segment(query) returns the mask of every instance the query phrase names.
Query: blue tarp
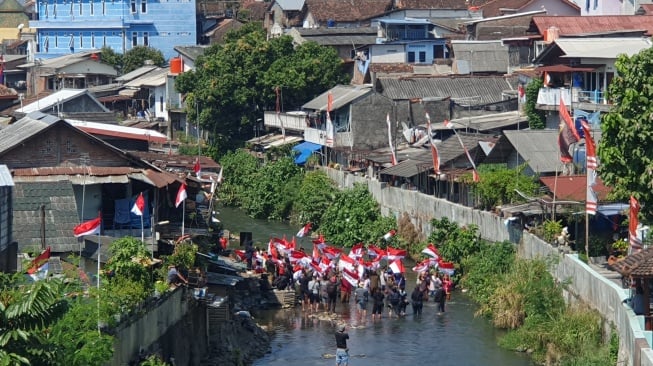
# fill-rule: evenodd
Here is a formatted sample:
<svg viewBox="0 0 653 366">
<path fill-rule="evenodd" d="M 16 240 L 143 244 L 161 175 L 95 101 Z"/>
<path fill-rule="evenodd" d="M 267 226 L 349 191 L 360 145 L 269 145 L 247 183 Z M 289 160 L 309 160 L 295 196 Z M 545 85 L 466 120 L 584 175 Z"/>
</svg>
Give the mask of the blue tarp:
<svg viewBox="0 0 653 366">
<path fill-rule="evenodd" d="M 294 162 L 299 165 L 304 164 L 309 157 L 310 157 L 313 152 L 321 149 L 322 145 L 317 144 L 309 142 L 303 142 L 293 147 L 293 151 L 300 152 L 295 158 Z"/>
</svg>

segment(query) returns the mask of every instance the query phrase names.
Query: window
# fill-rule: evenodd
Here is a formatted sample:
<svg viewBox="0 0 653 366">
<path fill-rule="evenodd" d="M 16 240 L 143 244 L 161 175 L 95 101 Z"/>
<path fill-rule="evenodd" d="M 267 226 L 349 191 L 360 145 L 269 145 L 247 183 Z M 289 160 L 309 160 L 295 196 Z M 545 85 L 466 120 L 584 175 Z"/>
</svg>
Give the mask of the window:
<svg viewBox="0 0 653 366">
<path fill-rule="evenodd" d="M 164 109 L 163 96 L 160 96 L 160 110 L 162 113 Z"/>
<path fill-rule="evenodd" d="M 146 12 L 147 14 L 147 0 L 141 0 L 141 13 L 145 14 Z"/>
<path fill-rule="evenodd" d="M 136 0 L 130 0 L 130 12 L 132 13 L 136 13 Z"/>
<path fill-rule="evenodd" d="M 57 33 L 53 36 L 55 37 L 54 40 L 55 40 L 54 44 L 55 48 L 58 48 L 58 33 Z"/>
<path fill-rule="evenodd" d="M 74 14 L 74 0 L 71 0 L 70 7 L 70 15 L 73 16 Z"/>
<path fill-rule="evenodd" d="M 44 10 L 45 16 L 47 19 L 48 15 L 48 4 L 46 1 L 44 4 Z"/>
<path fill-rule="evenodd" d="M 55 3 L 53 3 L 53 17 L 57 18 L 56 17 L 57 13 L 56 7 L 57 9 L 57 4 Z"/>
<path fill-rule="evenodd" d="M 91 48 L 95 48 L 95 39 L 94 34 L 92 31 L 90 34 L 91 46 Z"/>
<path fill-rule="evenodd" d="M 103 33 L 103 47 L 106 47 L 107 44 L 106 40 L 107 42 L 107 38 L 106 33 L 107 32 Z"/>
<path fill-rule="evenodd" d="M 145 46 L 149 46 L 149 34 L 148 32 L 144 32 L 143 35 L 143 45 Z"/>
<path fill-rule="evenodd" d="M 49 47 L 49 39 L 46 35 L 46 37 L 44 37 L 43 44 L 42 46 L 45 53 L 46 52 L 47 54 Z"/>
<path fill-rule="evenodd" d="M 79 15 L 83 15 L 83 7 L 82 0 L 79 0 L 78 7 L 79 5 Z"/>
<path fill-rule="evenodd" d="M 74 51 L 74 36 L 71 32 L 68 46 L 72 52 L 73 49 Z"/>
<path fill-rule="evenodd" d="M 138 45 L 138 36 L 137 32 L 132 32 L 132 47 L 134 47 Z"/>
<path fill-rule="evenodd" d="M 43 144 L 41 147 L 41 151 L 40 151 L 42 155 L 49 155 L 53 152 L 54 148 L 54 141 L 50 140 L 52 139 L 47 139 Z"/>
<path fill-rule="evenodd" d="M 422 63 L 426 63 L 426 52 L 424 51 L 420 51 L 419 54 L 419 62 Z"/>
<path fill-rule="evenodd" d="M 408 52 L 407 57 L 407 62 L 410 63 L 414 63 L 415 61 L 415 52 Z"/>
<path fill-rule="evenodd" d="M 107 1 L 103 0 L 101 2 L 102 11 L 102 15 L 106 15 L 106 2 Z"/>
<path fill-rule="evenodd" d="M 80 32 L 79 37 L 80 48 L 83 48 L 83 34 L 84 33 Z"/>
<path fill-rule="evenodd" d="M 94 15 L 94 1 L 92 0 L 89 1 L 90 10 L 90 14 L 91 16 Z"/>
<path fill-rule="evenodd" d="M 70 154 L 78 152 L 75 145 L 71 139 L 66 139 L 65 146 L 66 144 L 66 152 Z"/>
</svg>

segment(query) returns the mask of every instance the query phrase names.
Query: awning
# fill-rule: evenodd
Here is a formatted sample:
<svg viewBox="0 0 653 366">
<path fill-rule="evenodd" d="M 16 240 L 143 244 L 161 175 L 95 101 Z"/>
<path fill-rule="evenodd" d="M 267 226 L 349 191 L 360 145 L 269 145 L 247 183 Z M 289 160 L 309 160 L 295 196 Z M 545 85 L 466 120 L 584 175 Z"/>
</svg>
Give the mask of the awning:
<svg viewBox="0 0 653 366">
<path fill-rule="evenodd" d="M 295 158 L 294 162 L 299 165 L 304 164 L 307 160 L 312 154 L 313 152 L 321 149 L 322 145 L 317 144 L 310 142 L 305 141 L 293 147 L 293 151 L 298 151 L 299 155 Z"/>
<path fill-rule="evenodd" d="M 552 65 L 537 67 L 536 70 L 540 72 L 563 72 L 561 73 L 570 72 L 592 72 L 605 65 L 582 65 L 584 64 L 571 66 L 569 65 L 559 64 L 557 65 Z"/>
</svg>

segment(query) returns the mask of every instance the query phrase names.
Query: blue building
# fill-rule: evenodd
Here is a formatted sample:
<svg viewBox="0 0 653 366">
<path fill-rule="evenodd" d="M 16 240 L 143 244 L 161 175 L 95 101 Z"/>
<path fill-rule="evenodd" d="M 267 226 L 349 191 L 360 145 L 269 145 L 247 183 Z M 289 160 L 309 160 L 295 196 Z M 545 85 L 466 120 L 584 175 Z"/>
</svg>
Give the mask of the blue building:
<svg viewBox="0 0 653 366">
<path fill-rule="evenodd" d="M 417 19 L 413 18 L 397 19 L 380 18 L 375 22 L 378 28 L 376 44 L 370 46 L 371 63 L 399 63 L 432 65 L 436 60 L 450 58 L 445 36 L 449 31 L 437 26 L 427 19 Z"/>
<path fill-rule="evenodd" d="M 166 59 L 177 56 L 177 52 L 172 48 L 177 45 L 196 45 L 196 4 L 195 0 L 36 0 L 38 20 L 29 22 L 29 27 L 37 29 L 35 58 L 50 58 L 76 52 L 97 49 L 107 46 L 119 53 L 124 53 L 136 46 L 148 46 L 160 50 Z"/>
</svg>

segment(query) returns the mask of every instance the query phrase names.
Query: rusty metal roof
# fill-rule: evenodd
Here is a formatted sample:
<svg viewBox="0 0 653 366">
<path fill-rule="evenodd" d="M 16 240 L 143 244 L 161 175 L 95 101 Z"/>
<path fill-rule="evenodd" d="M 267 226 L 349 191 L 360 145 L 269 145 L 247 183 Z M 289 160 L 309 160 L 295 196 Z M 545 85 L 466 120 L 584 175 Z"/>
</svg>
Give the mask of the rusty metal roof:
<svg viewBox="0 0 653 366">
<path fill-rule="evenodd" d="M 612 265 L 612 268 L 623 276 L 631 276 L 635 278 L 653 278 L 653 247 L 644 249 L 637 253 L 629 255 L 623 259 L 618 261 Z"/>
<path fill-rule="evenodd" d="M 103 167 L 91 166 L 87 167 L 79 166 L 72 166 L 70 167 L 49 167 L 31 168 L 13 169 L 13 175 L 16 180 L 22 182 L 52 180 L 46 178 L 54 178 L 57 180 L 69 180 L 74 184 L 112 183 L 126 183 L 128 179 L 133 179 L 142 181 L 158 188 L 162 188 L 176 182 L 183 183 L 182 179 L 171 173 L 163 171 L 158 171 L 151 169 L 142 169 L 127 167 Z"/>
<path fill-rule="evenodd" d="M 586 200 L 587 180 L 586 175 L 576 175 L 572 176 L 557 176 L 559 177 L 552 176 L 540 177 L 540 181 L 548 188 L 550 192 L 555 192 L 556 199 L 561 200 L 568 200 L 584 202 Z M 611 190 L 611 188 L 604 185 L 600 177 L 597 177 L 596 183 L 593 187 L 593 189 L 597 195 L 599 201 L 604 201 Z"/>
<path fill-rule="evenodd" d="M 557 27 L 561 36 L 582 35 L 607 32 L 645 30 L 647 35 L 653 34 L 653 16 L 647 15 L 636 15 L 632 16 L 626 15 L 607 15 L 605 16 L 534 16 L 532 22 L 541 36 L 551 27 Z"/>
</svg>

